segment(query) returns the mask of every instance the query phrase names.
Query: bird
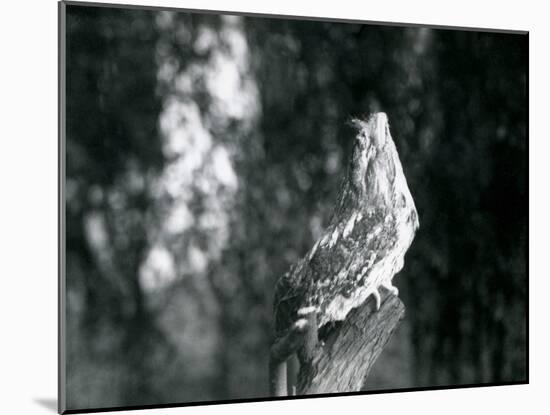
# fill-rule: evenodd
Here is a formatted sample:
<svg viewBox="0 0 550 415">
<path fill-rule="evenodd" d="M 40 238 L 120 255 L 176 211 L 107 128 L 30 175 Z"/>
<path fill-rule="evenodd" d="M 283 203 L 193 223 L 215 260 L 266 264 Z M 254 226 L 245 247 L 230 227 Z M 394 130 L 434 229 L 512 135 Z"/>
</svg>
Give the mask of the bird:
<svg viewBox="0 0 550 415">
<path fill-rule="evenodd" d="M 347 167 L 329 223 L 321 236 L 304 256 L 279 278 L 275 286 L 274 303 L 275 338 L 282 337 L 299 318 L 300 310 L 315 309 L 317 328 L 321 330 L 325 326 L 344 320 L 352 309 L 361 305 L 372 295 L 376 301 L 376 311 L 380 308 L 379 288 L 384 287 L 397 296 L 399 291 L 392 283 L 393 278 L 403 267 L 405 254 L 410 246 L 419 227 L 418 214 L 401 165 L 395 144 L 390 133 L 388 118 L 385 113 L 380 112 L 363 119 L 353 119 L 352 124 L 357 131 Z"/>
</svg>

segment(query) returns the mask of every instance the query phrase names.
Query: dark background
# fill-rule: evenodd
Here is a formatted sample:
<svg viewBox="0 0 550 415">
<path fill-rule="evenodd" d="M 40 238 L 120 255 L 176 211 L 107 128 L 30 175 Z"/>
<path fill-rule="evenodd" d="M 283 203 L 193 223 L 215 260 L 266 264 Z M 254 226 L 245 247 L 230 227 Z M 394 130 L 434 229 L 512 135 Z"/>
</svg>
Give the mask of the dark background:
<svg viewBox="0 0 550 415">
<path fill-rule="evenodd" d="M 67 397 L 69 409 L 260 397 L 267 396 L 267 366 L 274 282 L 290 265 L 308 251 L 328 220 L 354 136 L 347 122 L 352 117 L 385 110 L 420 217 L 420 229 L 406 257 L 404 270 L 393 279 L 407 308 L 407 316 L 378 361 L 364 389 L 394 388 L 526 381 L 527 229 L 527 35 L 227 16 L 85 7 L 67 5 L 67 134 L 66 141 Z"/>
</svg>

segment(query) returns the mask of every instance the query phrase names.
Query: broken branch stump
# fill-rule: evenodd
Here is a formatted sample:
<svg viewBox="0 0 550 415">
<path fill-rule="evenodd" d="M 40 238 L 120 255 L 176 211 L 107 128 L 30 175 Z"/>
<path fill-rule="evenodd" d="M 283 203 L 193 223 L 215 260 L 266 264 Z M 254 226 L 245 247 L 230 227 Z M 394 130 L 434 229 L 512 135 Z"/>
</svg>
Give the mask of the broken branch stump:
<svg viewBox="0 0 550 415">
<path fill-rule="evenodd" d="M 329 335 L 324 344 L 316 353 L 311 364 L 304 366 L 300 373 L 298 388 L 298 394 L 333 393 L 355 391 L 361 390 L 365 379 L 376 360 L 383 350 L 400 321 L 404 317 L 405 307 L 398 297 L 385 290 L 383 290 L 380 309 L 376 311 L 376 300 L 371 297 L 361 306 L 351 311 L 338 330 Z"/>
</svg>

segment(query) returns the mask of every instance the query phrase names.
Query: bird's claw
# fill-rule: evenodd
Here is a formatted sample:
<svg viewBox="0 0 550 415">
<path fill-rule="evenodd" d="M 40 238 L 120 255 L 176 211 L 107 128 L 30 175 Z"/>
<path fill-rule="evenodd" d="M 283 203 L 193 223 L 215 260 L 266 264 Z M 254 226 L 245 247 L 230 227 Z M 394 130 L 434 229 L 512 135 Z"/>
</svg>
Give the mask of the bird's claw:
<svg viewBox="0 0 550 415">
<path fill-rule="evenodd" d="M 375 289 L 373 292 L 374 297 L 376 302 L 376 308 L 377 312 L 380 308 L 381 304 L 381 297 L 379 292 L 378 289 Z"/>
<path fill-rule="evenodd" d="M 395 286 L 391 284 L 391 282 L 388 284 L 382 284 L 382 286 L 388 290 L 392 295 L 397 296 L 398 296 L 399 292 L 398 288 Z"/>
</svg>

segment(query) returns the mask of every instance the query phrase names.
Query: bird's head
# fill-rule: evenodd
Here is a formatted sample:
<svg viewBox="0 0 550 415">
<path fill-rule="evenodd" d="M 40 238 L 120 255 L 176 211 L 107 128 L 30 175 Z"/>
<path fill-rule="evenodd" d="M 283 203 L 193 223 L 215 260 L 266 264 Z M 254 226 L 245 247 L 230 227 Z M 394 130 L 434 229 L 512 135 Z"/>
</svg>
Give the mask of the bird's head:
<svg viewBox="0 0 550 415">
<path fill-rule="evenodd" d="M 360 198 L 364 201 L 364 206 L 391 207 L 397 207 L 414 204 L 407 185 L 396 148 L 390 133 L 387 114 L 380 112 L 372 115 L 365 120 L 356 119 L 351 122 L 358 130 L 353 150 L 350 171 L 351 175 L 350 179 L 360 194 Z"/>
</svg>

